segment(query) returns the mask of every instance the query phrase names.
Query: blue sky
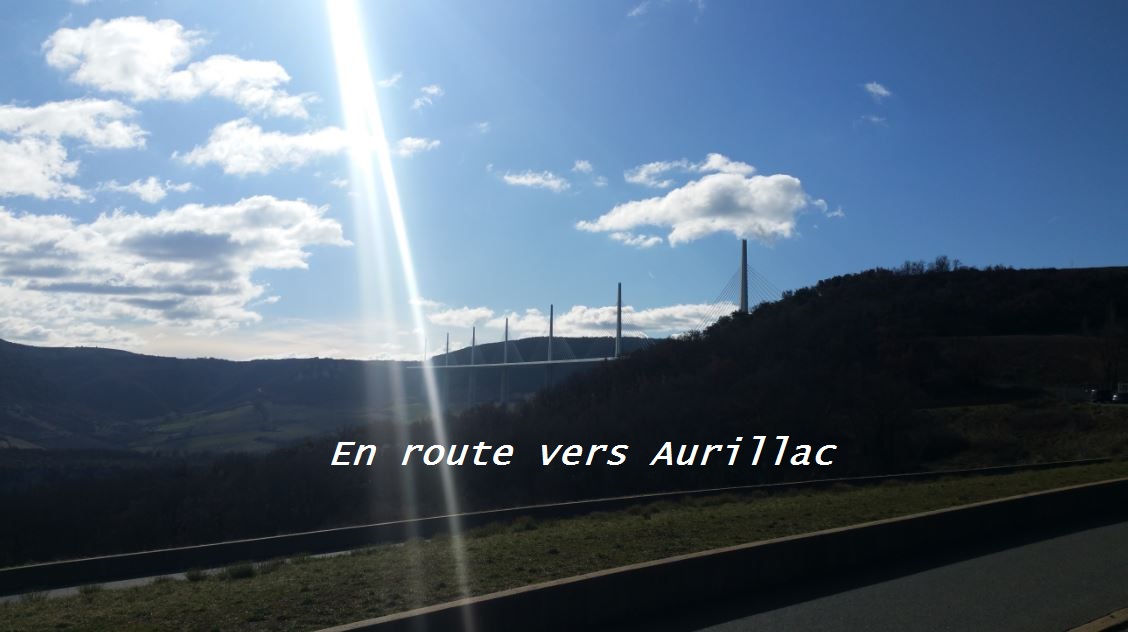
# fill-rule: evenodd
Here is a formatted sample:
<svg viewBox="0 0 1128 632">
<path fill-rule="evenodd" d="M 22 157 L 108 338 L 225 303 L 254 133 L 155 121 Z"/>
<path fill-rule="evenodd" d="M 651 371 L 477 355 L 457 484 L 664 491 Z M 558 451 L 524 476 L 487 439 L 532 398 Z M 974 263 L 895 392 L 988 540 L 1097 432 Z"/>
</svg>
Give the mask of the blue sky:
<svg viewBox="0 0 1128 632">
<path fill-rule="evenodd" d="M 698 322 L 737 266 L 739 236 L 750 238 L 751 264 L 781 289 L 805 286 L 829 276 L 945 254 L 970 264 L 1051 267 L 1122 265 L 1128 194 L 1128 48 L 1121 32 L 1128 16 L 1125 3 L 778 3 L 669 0 L 565 2 L 368 2 L 360 8 L 371 77 L 338 67 L 324 3 L 118 2 L 7 3 L 0 13 L 0 338 L 33 344 L 110 346 L 157 354 L 240 358 L 289 356 L 418 357 L 420 346 L 394 241 L 372 238 L 361 219 L 390 212 L 385 202 L 364 196 L 350 152 L 358 137 L 343 116 L 340 80 L 375 84 L 418 277 L 423 329 L 432 349 L 448 330 L 459 347 L 477 323 L 482 341 L 497 339 L 507 314 L 517 335 L 543 334 L 548 303 L 555 303 L 560 334 L 596 334 L 613 327 L 614 283 L 623 282 L 629 322 L 652 336 L 670 335 Z M 392 262 L 386 276 L 375 271 L 382 253 Z"/>
</svg>

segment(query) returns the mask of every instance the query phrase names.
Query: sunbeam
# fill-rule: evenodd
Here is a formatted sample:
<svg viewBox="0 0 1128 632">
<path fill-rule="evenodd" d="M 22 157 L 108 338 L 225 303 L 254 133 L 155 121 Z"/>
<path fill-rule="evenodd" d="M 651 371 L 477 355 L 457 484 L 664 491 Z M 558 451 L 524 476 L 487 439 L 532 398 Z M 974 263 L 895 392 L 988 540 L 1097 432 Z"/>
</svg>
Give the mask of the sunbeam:
<svg viewBox="0 0 1128 632">
<path fill-rule="evenodd" d="M 326 4 L 345 124 L 350 140 L 350 154 L 359 227 L 373 230 L 374 244 L 383 245 L 384 211 L 390 220 L 411 315 L 411 324 L 419 345 L 424 346 L 424 319 L 408 234 L 376 91 L 365 45 L 364 25 L 356 0 L 329 0 Z M 450 519 L 451 546 L 460 591 L 465 596 L 469 593 L 468 571 L 459 521 L 455 516 L 460 512 L 451 467 L 441 468 L 444 503 Z M 445 420 L 433 369 L 428 362 L 423 364 L 422 374 L 435 443 L 448 444 Z M 380 293 L 383 313 L 393 315 L 396 307 L 389 283 L 389 264 L 382 248 L 377 247 L 376 262 L 381 274 Z M 402 400 L 403 384 L 399 379 L 398 399 Z M 383 190 L 383 205 L 379 204 L 378 188 Z M 467 620 L 464 627 L 471 628 L 471 622 Z"/>
</svg>

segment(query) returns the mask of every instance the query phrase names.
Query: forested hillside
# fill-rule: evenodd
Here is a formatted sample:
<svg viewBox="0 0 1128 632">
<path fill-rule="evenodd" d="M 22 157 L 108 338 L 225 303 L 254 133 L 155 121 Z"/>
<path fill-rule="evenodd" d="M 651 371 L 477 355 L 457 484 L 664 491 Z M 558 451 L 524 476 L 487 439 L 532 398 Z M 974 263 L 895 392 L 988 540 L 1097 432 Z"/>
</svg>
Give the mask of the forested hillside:
<svg viewBox="0 0 1128 632">
<path fill-rule="evenodd" d="M 181 359 L 149 356 L 98 348 L 41 348 L 0 341 L 0 447 L 47 448 L 55 449 L 102 448 L 177 451 L 261 451 L 354 424 L 390 418 L 394 385 L 402 385 L 411 418 L 422 415 L 422 381 L 410 362 L 358 361 L 317 358 L 237 362 L 214 359 Z M 459 371 L 451 380 L 450 398 L 460 406 L 491 401 L 499 396 L 499 374 L 496 370 L 479 370 L 473 403 L 469 399 L 466 376 Z M 565 348 L 576 357 L 605 357 L 612 354 L 612 338 L 558 338 L 558 353 Z M 545 385 L 543 370 L 513 369 L 508 378 L 513 398 L 526 397 Z M 511 342 L 512 359 L 543 357 L 546 338 L 533 338 Z M 478 346 L 476 363 L 501 362 L 501 343 L 487 343 Z M 586 367 L 577 365 L 555 368 L 556 377 L 562 378 Z M 644 339 L 626 338 L 623 347 L 628 352 L 647 343 Z M 452 352 L 451 363 L 468 362 L 468 349 Z"/>
</svg>

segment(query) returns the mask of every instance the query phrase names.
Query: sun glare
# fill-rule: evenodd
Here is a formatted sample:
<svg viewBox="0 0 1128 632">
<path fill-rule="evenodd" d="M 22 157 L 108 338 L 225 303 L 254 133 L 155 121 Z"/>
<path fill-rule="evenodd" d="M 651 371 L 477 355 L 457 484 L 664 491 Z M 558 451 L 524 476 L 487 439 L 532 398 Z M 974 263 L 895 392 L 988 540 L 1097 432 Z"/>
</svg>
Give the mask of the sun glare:
<svg viewBox="0 0 1128 632">
<path fill-rule="evenodd" d="M 370 68 L 363 20 L 356 0 L 328 0 L 326 4 L 345 126 L 350 138 L 350 156 L 358 231 L 373 231 L 357 241 L 360 247 L 375 247 L 376 252 L 364 252 L 361 261 L 374 258 L 379 275 L 381 310 L 386 317 L 383 322 L 394 321 L 397 306 L 390 284 L 390 263 L 381 246 L 385 243 L 384 220 L 390 221 L 406 294 L 405 301 L 411 316 L 411 327 L 421 348 L 425 343 L 425 325 L 421 301 L 402 204 L 399 196 L 388 142 L 381 115 L 375 82 Z M 459 507 L 451 468 L 442 468 L 442 481 L 445 507 L 451 521 L 450 530 L 457 575 L 462 593 L 468 594 L 468 572 L 458 518 Z M 447 444 L 445 420 L 433 368 L 425 362 L 421 372 L 436 444 Z M 404 401 L 402 378 L 398 386 L 397 400 Z M 367 268 L 359 276 L 368 280 Z M 377 191 L 383 191 L 382 201 Z"/>
</svg>

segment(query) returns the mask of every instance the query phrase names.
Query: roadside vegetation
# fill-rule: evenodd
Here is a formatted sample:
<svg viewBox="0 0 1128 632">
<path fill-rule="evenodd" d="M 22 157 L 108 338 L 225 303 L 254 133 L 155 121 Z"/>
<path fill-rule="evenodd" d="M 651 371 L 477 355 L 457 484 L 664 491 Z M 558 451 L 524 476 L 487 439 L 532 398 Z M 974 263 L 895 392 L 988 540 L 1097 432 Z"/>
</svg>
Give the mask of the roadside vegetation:
<svg viewBox="0 0 1128 632">
<path fill-rule="evenodd" d="M 618 512 L 602 512 L 573 518 L 539 521 L 524 517 L 475 529 L 463 537 L 469 594 L 479 594 L 696 551 L 814 531 L 1080 483 L 1128 476 L 1128 461 L 1004 475 L 942 479 L 934 481 L 768 494 L 728 495 L 644 504 Z M 459 598 L 460 592 L 450 536 L 440 537 L 379 546 L 336 557 L 316 558 L 305 556 L 256 564 L 237 564 L 214 573 L 191 572 L 187 581 L 159 581 L 146 586 L 117 590 L 84 587 L 74 597 L 46 598 L 41 592 L 0 606 L 0 631 L 79 629 L 84 630 L 307 630 L 379 616 Z"/>
<path fill-rule="evenodd" d="M 1079 454 L 1089 458 L 1128 456 L 1128 406 L 1117 404 L 1092 404 L 1085 402 L 1065 402 L 1049 398 L 1039 398 L 1010 403 L 946 407 L 926 410 L 919 413 L 922 425 L 940 427 L 960 438 L 967 448 L 944 461 L 943 467 L 973 467 L 985 464 L 1058 461 L 1075 459 Z"/>
</svg>

